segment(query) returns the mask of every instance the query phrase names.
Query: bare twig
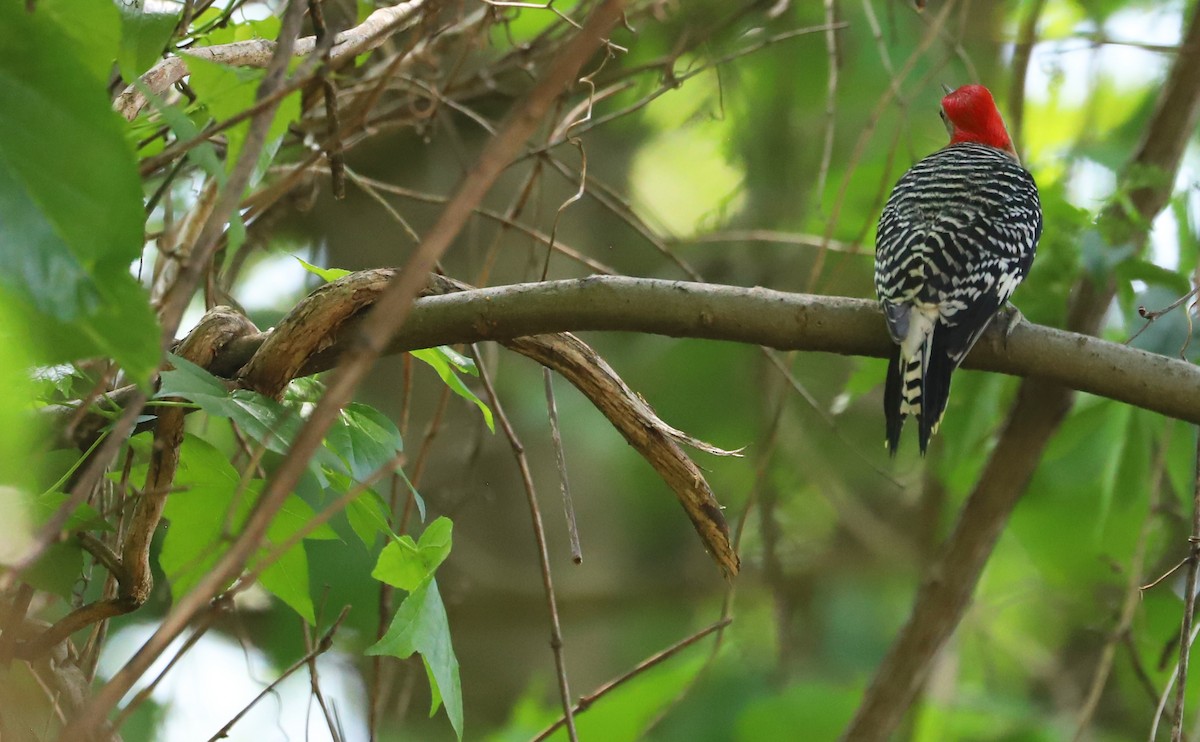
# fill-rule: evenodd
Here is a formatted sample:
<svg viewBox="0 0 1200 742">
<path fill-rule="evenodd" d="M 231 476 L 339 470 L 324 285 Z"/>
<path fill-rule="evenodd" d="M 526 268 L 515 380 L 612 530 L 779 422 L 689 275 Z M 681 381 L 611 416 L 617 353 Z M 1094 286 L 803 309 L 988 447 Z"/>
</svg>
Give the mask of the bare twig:
<svg viewBox="0 0 1200 742">
<path fill-rule="evenodd" d="M 239 721 L 260 701 L 267 696 L 275 693 L 275 688 L 288 677 L 298 670 L 306 666 L 311 666 L 320 655 L 332 648 L 334 635 L 349 612 L 351 606 L 347 605 L 342 610 L 333 623 L 316 644 L 302 657 L 298 659 L 269 684 L 261 690 L 259 694 L 237 713 L 219 730 L 209 738 L 209 742 L 213 742 L 227 737 L 230 730 Z"/>
<path fill-rule="evenodd" d="M 732 622 L 732 618 L 724 617 L 717 622 L 638 663 L 635 667 L 618 677 L 602 685 L 590 694 L 582 696 L 572 710 L 577 714 L 582 713 L 605 695 L 641 674 L 658 665 L 709 635 L 723 629 Z M 568 721 L 564 716 L 533 738 L 532 742 L 540 742 L 548 738 Z"/>
<path fill-rule="evenodd" d="M 1176 683 L 1179 677 L 1179 663 L 1176 659 L 1176 663 L 1168 677 L 1168 682 L 1159 696 L 1149 733 L 1148 742 L 1156 742 L 1158 728 Z M 1190 644 L 1194 644 L 1200 631 L 1200 625 L 1195 625 L 1189 636 L 1183 637 Z"/>
<path fill-rule="evenodd" d="M 559 423 L 557 406 L 553 388 L 553 373 L 548 367 L 543 367 L 543 373 L 548 415 L 559 475 L 560 488 L 567 524 L 572 560 L 576 564 L 582 564 L 582 554 L 575 512 L 570 490 L 564 450 Z"/>
<path fill-rule="evenodd" d="M 578 736 L 574 722 L 574 713 L 563 651 L 563 638 L 553 583 L 543 523 L 530 470 L 523 446 L 502 407 L 478 349 L 473 347 L 473 354 L 492 410 L 512 448 L 519 469 L 531 516 L 549 615 L 551 632 L 550 643 L 555 662 L 559 691 L 564 713 L 564 720 L 570 741 L 577 742 Z"/>
<path fill-rule="evenodd" d="M 825 133 L 816 189 L 819 199 L 823 199 L 829 168 L 832 160 L 835 133 L 837 129 L 836 114 L 836 102 L 840 57 L 835 26 L 837 12 L 836 0 L 824 0 L 826 54 L 828 67 L 825 115 Z"/>
<path fill-rule="evenodd" d="M 1046 0 L 1034 0 L 1021 20 L 1013 53 L 1012 68 L 1012 78 L 1008 95 L 1009 104 L 1008 117 L 1008 128 L 1018 154 L 1023 152 L 1023 130 L 1026 78 L 1033 48 L 1036 41 L 1037 26 Z"/>
<path fill-rule="evenodd" d="M 332 192 L 336 200 L 345 199 L 345 167 L 341 139 L 336 87 L 329 76 L 331 64 L 331 52 L 334 39 L 328 35 L 320 0 L 308 0 L 310 17 L 314 28 L 317 49 L 321 52 L 322 64 L 317 73 L 321 83 L 326 116 L 327 143 L 325 149 L 331 173 Z"/>
<path fill-rule="evenodd" d="M 1192 629 L 1198 585 L 1200 581 L 1200 438 L 1197 443 L 1192 525 L 1189 541 L 1189 555 L 1187 576 L 1183 596 L 1183 617 L 1181 622 L 1179 655 L 1174 712 L 1171 738 L 1173 742 L 1181 742 L 1183 738 L 1183 728 L 1185 696 L 1192 639 Z"/>
<path fill-rule="evenodd" d="M 1149 310 L 1144 306 L 1139 306 L 1137 310 L 1140 317 L 1146 320 L 1146 323 L 1124 342 L 1126 345 L 1130 344 L 1146 330 L 1154 322 L 1158 319 L 1174 310 L 1196 296 L 1200 291 L 1200 287 L 1190 291 L 1171 303 L 1159 310 Z"/>
</svg>

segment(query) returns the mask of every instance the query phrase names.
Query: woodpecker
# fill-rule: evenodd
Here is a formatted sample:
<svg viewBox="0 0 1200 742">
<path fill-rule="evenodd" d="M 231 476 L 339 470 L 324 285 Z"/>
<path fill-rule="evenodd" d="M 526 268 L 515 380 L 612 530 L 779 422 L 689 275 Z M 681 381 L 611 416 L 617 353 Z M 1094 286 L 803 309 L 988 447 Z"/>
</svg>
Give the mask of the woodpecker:
<svg viewBox="0 0 1200 742">
<path fill-rule="evenodd" d="M 939 111 L 950 135 L 950 144 L 916 163 L 899 179 L 881 214 L 876 235 L 875 286 L 892 340 L 900 347 L 889 363 L 884 396 L 887 447 L 894 457 L 905 417 L 912 413 L 918 419 L 920 451 L 923 455 L 945 412 L 952 374 L 1029 271 L 1043 227 L 1038 189 L 1032 175 L 1021 165 L 990 91 L 982 85 L 967 85 L 946 93 Z"/>
</svg>

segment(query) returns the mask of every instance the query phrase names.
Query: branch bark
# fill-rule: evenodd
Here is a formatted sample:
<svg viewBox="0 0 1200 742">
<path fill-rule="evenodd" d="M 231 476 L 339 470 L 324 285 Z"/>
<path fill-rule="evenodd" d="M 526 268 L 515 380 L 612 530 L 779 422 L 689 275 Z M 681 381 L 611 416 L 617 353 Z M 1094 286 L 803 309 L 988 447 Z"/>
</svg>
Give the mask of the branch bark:
<svg viewBox="0 0 1200 742">
<path fill-rule="evenodd" d="M 767 289 L 612 276 L 595 276 L 590 278 L 511 285 L 426 297 L 417 301 L 407 322 L 386 349 L 392 353 L 439 345 L 515 338 L 556 332 L 619 331 L 737 342 L 786 349 L 886 358 L 894 351 L 875 302 L 863 299 L 786 293 Z M 963 367 L 1049 380 L 1067 387 L 1120 401 L 1190 422 L 1200 422 L 1200 369 L 1190 363 L 1080 334 L 1022 322 L 1006 340 L 1002 328 L 992 327 L 971 352 Z M 277 376 L 308 375 L 334 368 L 353 334 L 348 327 L 331 344 L 327 336 L 319 343 L 326 347 L 298 358 L 264 358 L 254 361 L 255 370 L 278 369 Z M 219 375 L 231 375 L 250 360 L 271 334 L 244 337 L 230 344 L 211 370 Z M 393 269 L 364 272 L 379 275 L 381 287 Z M 372 298 L 354 294 L 358 306 L 367 306 Z M 295 348 L 294 342 L 277 339 L 281 347 Z M 334 291 L 334 283 L 317 291 Z M 265 388 L 278 388 L 275 378 Z"/>
<path fill-rule="evenodd" d="M 440 345 L 516 338 L 557 332 L 620 331 L 745 343 L 775 348 L 886 358 L 894 351 L 875 302 L 863 299 L 786 293 L 765 289 L 627 277 L 595 276 L 587 278 L 469 290 L 418 299 L 407 322 L 389 343 L 385 352 L 396 353 Z M 1190 363 L 1089 336 L 1022 322 L 1006 340 L 1000 327 L 990 328 L 968 357 L 963 367 L 1045 380 L 1194 423 L 1200 423 L 1200 369 Z M 353 342 L 356 320 L 347 317 L 367 312 L 395 269 L 374 269 L 353 274 L 316 290 L 306 301 L 322 296 L 335 303 L 316 314 L 297 306 L 308 318 L 293 329 L 289 317 L 273 331 L 247 334 L 227 344 L 207 368 L 216 375 L 231 378 L 240 372 L 248 386 L 273 396 L 292 378 L 332 370 Z M 109 418 L 93 414 L 75 427 L 76 437 L 63 445 L 86 444 Z M 110 394 L 104 406 L 111 413 L 134 391 L 132 387 Z M 74 406 L 53 407 L 51 414 L 64 421 L 76 412 Z M 343 282 L 354 283 L 354 291 L 342 291 Z"/>
</svg>

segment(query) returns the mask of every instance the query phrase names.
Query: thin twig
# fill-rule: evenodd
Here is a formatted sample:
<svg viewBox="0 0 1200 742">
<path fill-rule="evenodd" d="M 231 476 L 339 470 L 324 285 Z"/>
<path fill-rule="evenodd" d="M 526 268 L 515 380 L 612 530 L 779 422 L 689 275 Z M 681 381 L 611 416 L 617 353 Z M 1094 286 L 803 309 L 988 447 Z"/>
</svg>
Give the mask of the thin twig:
<svg viewBox="0 0 1200 742">
<path fill-rule="evenodd" d="M 1193 499 L 1193 513 L 1191 534 L 1189 538 L 1189 558 L 1187 576 L 1183 597 L 1183 615 L 1180 632 L 1179 656 L 1174 713 L 1171 738 L 1172 742 L 1182 742 L 1185 699 L 1191 645 L 1192 629 L 1198 585 L 1200 581 L 1200 438 L 1198 438 L 1195 463 L 1196 463 Z"/>
<path fill-rule="evenodd" d="M 1156 586 L 1174 574 L 1189 563 L 1192 557 L 1188 556 L 1183 558 L 1177 563 L 1161 575 L 1149 583 L 1141 586 L 1142 591 L 1148 590 Z"/>
<path fill-rule="evenodd" d="M 1164 714 L 1173 689 L 1179 677 L 1179 664 L 1177 660 L 1175 665 L 1172 669 L 1166 685 L 1159 696 L 1149 733 L 1148 742 L 1156 742 L 1159 725 Z M 1200 631 L 1200 625 L 1196 625 L 1187 639 L 1188 644 L 1194 643 Z"/>
<path fill-rule="evenodd" d="M 1033 48 L 1036 42 L 1037 26 L 1045 4 L 1045 0 L 1034 0 L 1021 20 L 1013 53 L 1012 68 L 1012 77 L 1008 93 L 1009 106 L 1008 115 L 1008 128 L 1017 152 L 1023 154 L 1023 132 L 1026 78 Z"/>
<path fill-rule="evenodd" d="M 335 199 L 340 200 L 345 198 L 345 169 L 341 138 L 336 86 L 330 78 L 331 52 L 334 40 L 327 32 L 321 0 L 309 0 L 309 13 L 315 32 L 316 48 L 320 51 L 322 63 L 317 72 L 321 84 L 326 116 L 326 155 L 330 164 L 332 191 Z"/>
<path fill-rule="evenodd" d="M 576 714 L 582 713 L 602 697 L 625 683 L 675 655 L 709 635 L 715 632 L 722 630 L 732 622 L 732 618 L 724 617 L 715 623 L 659 652 L 647 658 L 620 676 L 603 684 L 590 694 L 582 696 L 573 709 Z M 566 716 L 559 719 L 536 736 L 530 742 L 540 742 L 546 739 L 566 723 Z"/>
<path fill-rule="evenodd" d="M 550 236 L 496 211 L 478 206 L 474 211 L 476 215 L 489 219 L 509 228 L 519 231 L 567 257 L 580 263 L 595 272 L 606 275 L 617 275 L 617 270 L 585 255 L 579 251 L 566 245 L 559 239 L 551 240 Z M 383 182 L 354 172 L 351 177 L 357 183 L 384 192 L 425 203 L 444 204 L 449 201 L 447 197 L 426 193 Z"/>
<path fill-rule="evenodd" d="M 549 557 L 544 528 L 530 469 L 524 448 L 506 415 L 497 395 L 488 372 L 477 347 L 472 346 L 472 352 L 493 413 L 511 446 L 518 466 L 531 515 L 551 626 L 550 644 L 554 657 L 561 700 L 564 711 L 564 718 L 570 740 L 578 742 L 578 737 L 574 722 L 574 713 L 563 651 L 563 638 L 551 572 Z"/>
<path fill-rule="evenodd" d="M 1146 323 L 1125 341 L 1126 346 L 1130 344 L 1146 330 L 1153 322 L 1182 305 L 1197 295 L 1200 290 L 1198 286 L 1160 310 L 1148 310 L 1144 305 L 1140 305 L 1137 310 L 1140 317 L 1146 320 Z"/>
<path fill-rule="evenodd" d="M 543 367 L 543 376 L 552 440 L 556 455 L 556 460 L 559 474 L 560 488 L 566 519 L 572 559 L 573 563 L 582 564 L 582 554 L 575 512 L 569 484 L 563 444 L 560 429 L 557 406 L 553 386 L 553 373 L 548 367 Z"/>
<path fill-rule="evenodd" d="M 209 738 L 209 742 L 226 738 L 233 726 L 252 710 L 255 705 L 264 698 L 274 693 L 277 686 L 294 673 L 307 665 L 311 667 L 317 657 L 331 649 L 333 645 L 333 637 L 350 610 L 350 605 L 345 605 L 339 615 L 313 648 L 287 668 L 274 680 L 260 691 L 260 693 L 230 719 L 222 728 Z"/>
<path fill-rule="evenodd" d="M 836 114 L 836 99 L 838 84 L 839 63 L 840 64 L 837 35 L 835 28 L 836 14 L 836 0 L 824 0 L 826 53 L 828 66 L 827 81 L 827 91 L 825 111 L 825 136 L 816 189 L 818 199 L 823 200 L 829 169 L 832 159 L 835 134 L 837 129 Z"/>
</svg>

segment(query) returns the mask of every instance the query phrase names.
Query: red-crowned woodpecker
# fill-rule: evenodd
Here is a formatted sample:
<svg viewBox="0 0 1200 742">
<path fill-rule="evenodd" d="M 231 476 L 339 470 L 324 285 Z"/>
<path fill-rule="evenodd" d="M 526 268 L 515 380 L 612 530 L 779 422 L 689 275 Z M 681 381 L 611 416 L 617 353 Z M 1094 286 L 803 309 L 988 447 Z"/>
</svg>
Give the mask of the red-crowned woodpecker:
<svg viewBox="0 0 1200 742">
<path fill-rule="evenodd" d="M 951 136 L 949 145 L 919 161 L 899 179 L 879 219 L 876 241 L 875 285 L 891 337 L 900 348 L 889 362 L 884 399 L 888 448 L 894 456 L 906 415 L 918 417 L 920 451 L 925 454 L 930 436 L 938 430 L 947 402 L 952 374 L 1030 269 L 1043 225 L 1038 190 L 1032 175 L 1021 165 L 990 92 L 982 85 L 965 85 L 942 98 L 941 115 Z"/>
</svg>

